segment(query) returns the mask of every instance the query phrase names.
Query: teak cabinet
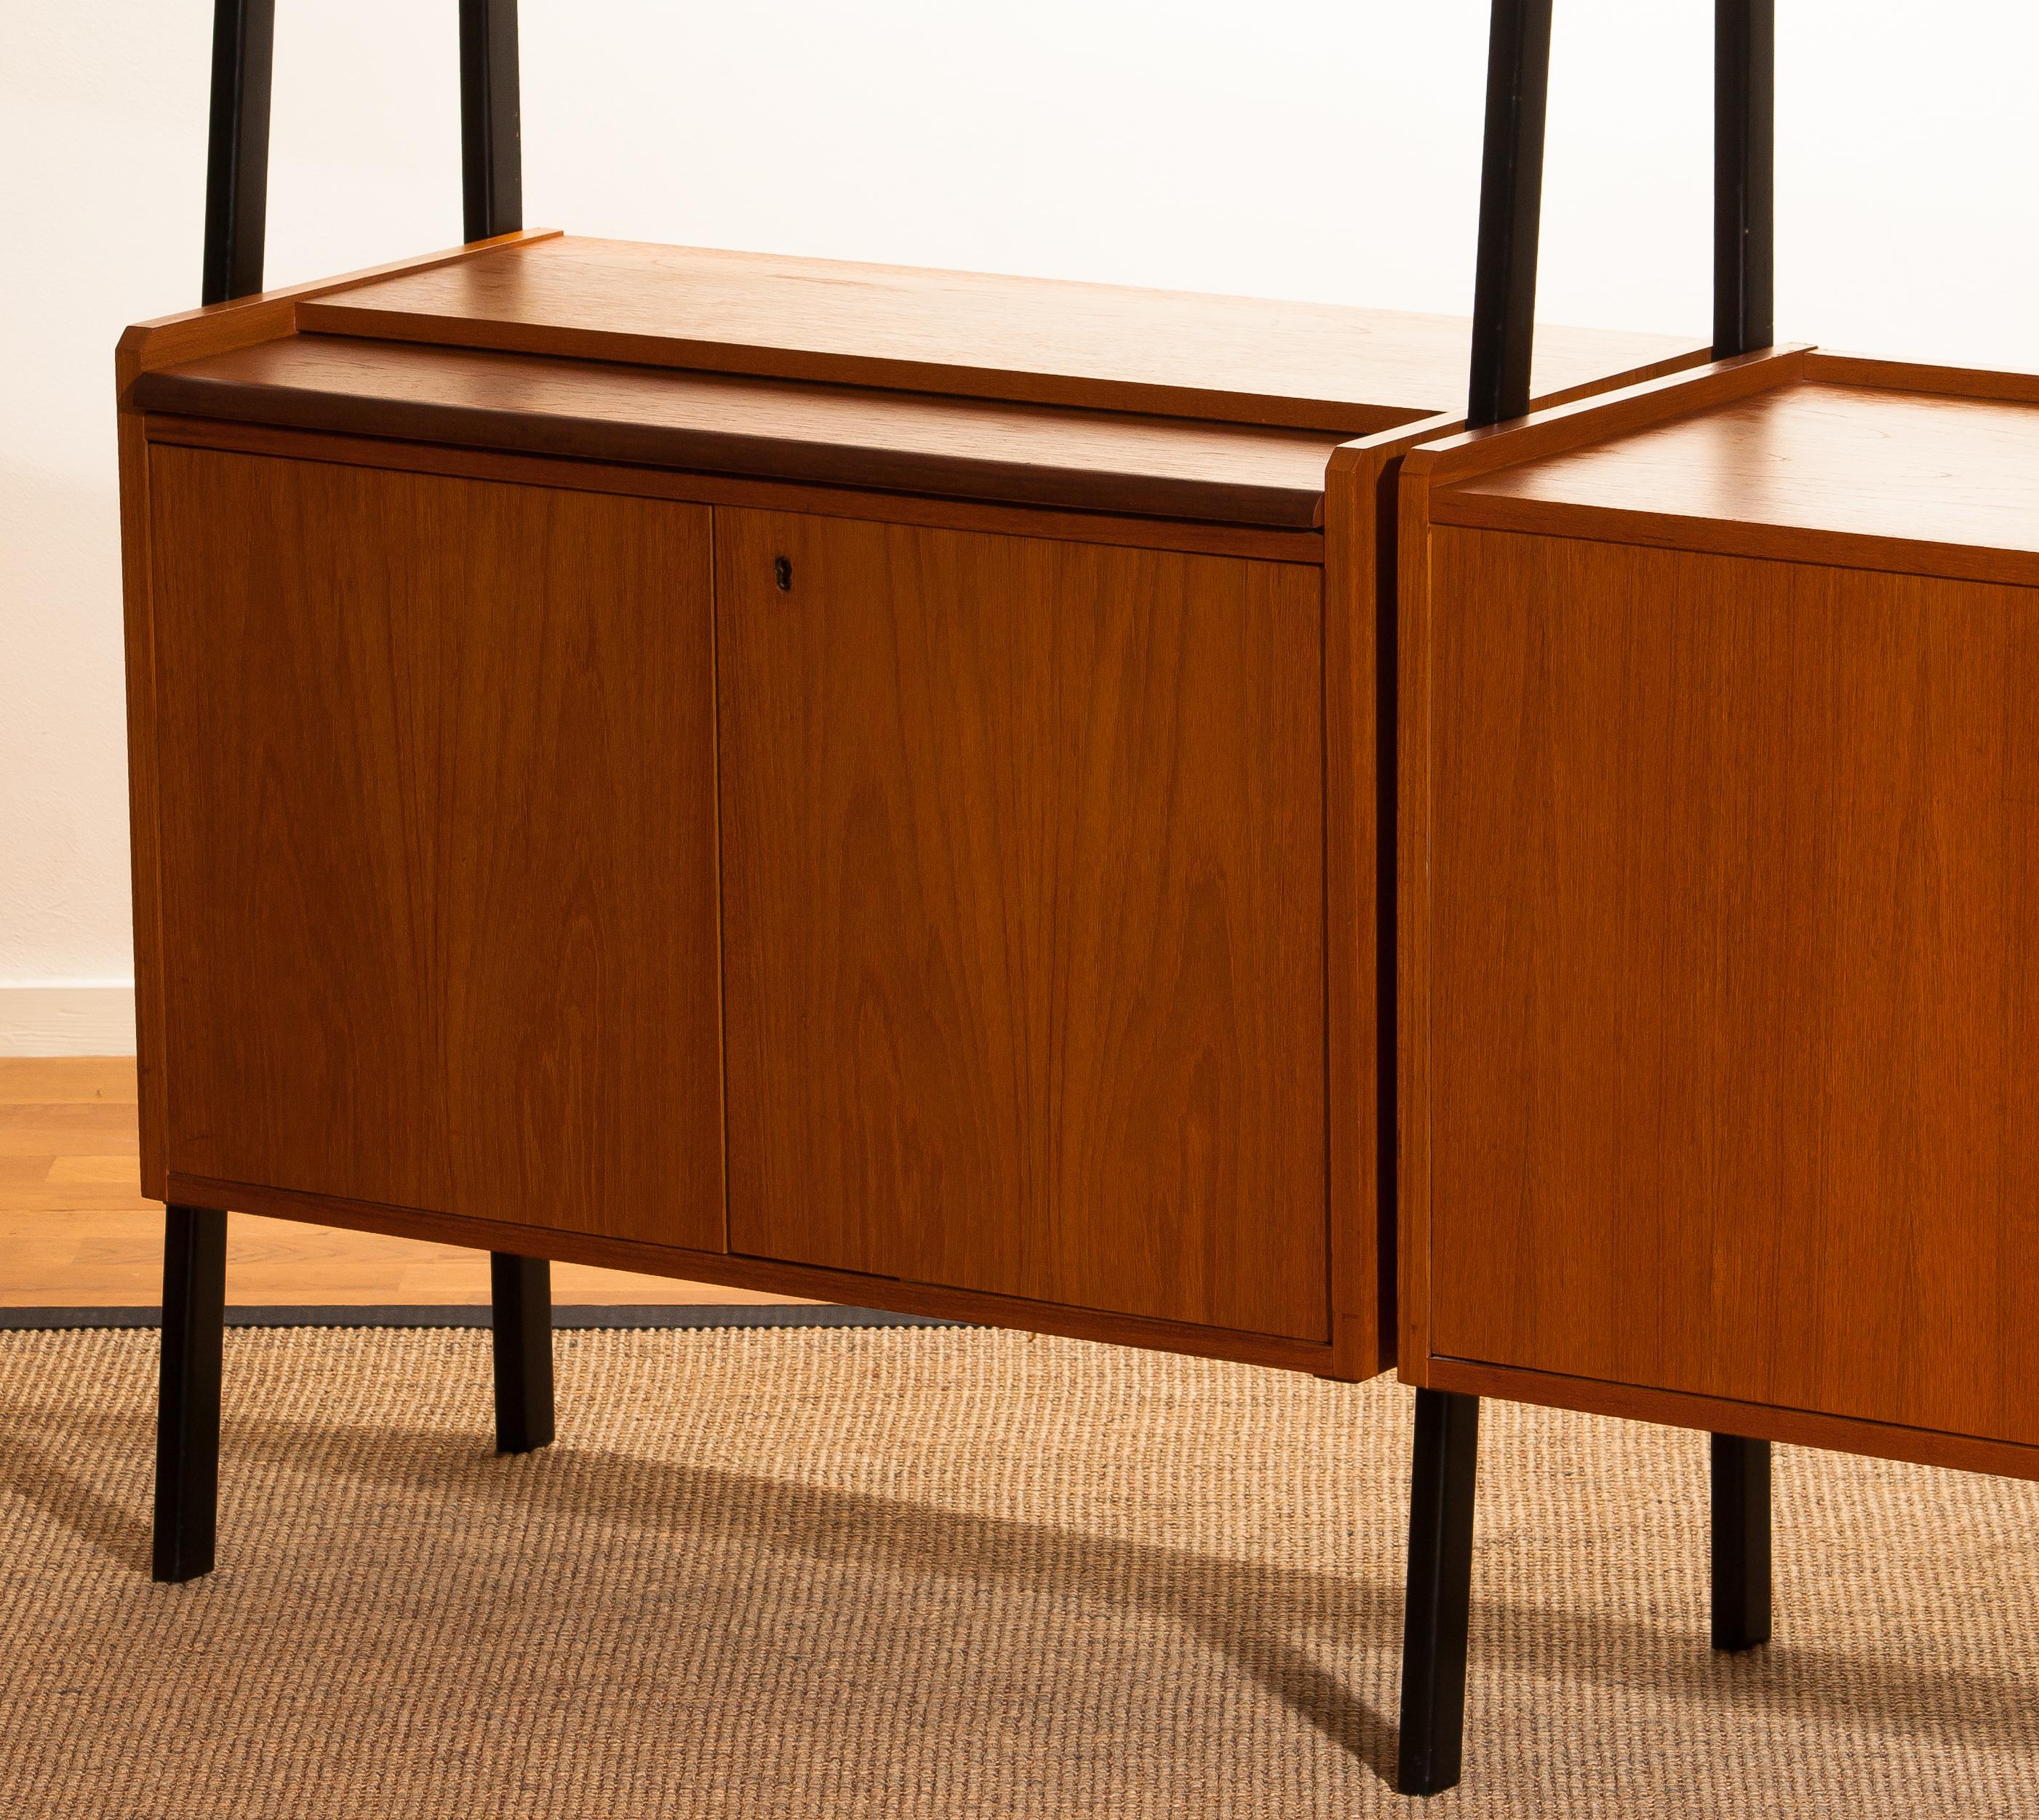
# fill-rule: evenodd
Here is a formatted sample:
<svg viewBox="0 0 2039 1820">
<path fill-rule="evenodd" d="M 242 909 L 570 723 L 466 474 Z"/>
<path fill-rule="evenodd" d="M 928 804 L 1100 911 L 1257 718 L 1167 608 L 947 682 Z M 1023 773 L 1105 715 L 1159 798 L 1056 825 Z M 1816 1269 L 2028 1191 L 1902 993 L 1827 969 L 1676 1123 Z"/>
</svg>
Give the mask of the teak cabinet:
<svg viewBox="0 0 2039 1820">
<path fill-rule="evenodd" d="M 387 471 L 292 454 L 158 446 L 149 458 L 156 579 L 168 1162 L 179 1175 L 739 1256 L 1327 1344 L 1321 572 L 1312 566 L 580 492 L 556 486 Z"/>
<path fill-rule="evenodd" d="M 1378 1118 L 1378 668 L 1393 465 L 1460 392 L 1467 327 L 1449 321 L 518 235 L 384 272 L 201 311 L 130 332 L 120 371 L 145 1184 L 177 1204 L 253 1210 L 791 1292 L 1369 1377 L 1392 1351 Z M 1700 351 L 1656 339 L 1555 332 L 1541 350 L 1547 396 L 1690 365 Z"/>
<path fill-rule="evenodd" d="M 150 456 L 157 560 L 170 1157 L 184 1174 L 756 1257 L 1326 1343 L 1320 576 L 1304 566 L 656 501 L 171 446 Z"/>
<path fill-rule="evenodd" d="M 2039 382 L 1782 351 L 1416 453 L 1403 474 L 1403 1373 L 1417 1383 L 2039 1477 L 2039 1130 L 2028 1065 L 2039 1023 Z"/>
</svg>

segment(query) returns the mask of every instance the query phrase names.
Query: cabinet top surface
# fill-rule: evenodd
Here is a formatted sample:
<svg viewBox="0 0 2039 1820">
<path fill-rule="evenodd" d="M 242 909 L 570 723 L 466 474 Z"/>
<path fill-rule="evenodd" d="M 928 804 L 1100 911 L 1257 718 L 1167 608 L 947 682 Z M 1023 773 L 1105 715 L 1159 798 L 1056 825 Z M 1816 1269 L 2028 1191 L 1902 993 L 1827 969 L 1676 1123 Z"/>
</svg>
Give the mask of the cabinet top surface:
<svg viewBox="0 0 2039 1820">
<path fill-rule="evenodd" d="M 1288 530 L 1318 526 L 1334 434 L 901 393 L 298 333 L 145 373 L 134 393 L 143 409 L 188 416 L 747 477 Z"/>
<path fill-rule="evenodd" d="M 1354 436 L 1464 408 L 1471 325 L 1458 317 L 564 237 L 508 245 L 445 264 L 366 280 L 306 299 L 297 310 L 300 329 L 346 335 L 1335 431 Z M 1604 382 L 1669 371 L 1704 357 L 1702 344 L 1676 336 L 1539 326 L 1534 381 L 1538 398 L 1550 401 Z"/>
<path fill-rule="evenodd" d="M 1939 370 L 1814 354 L 1807 357 L 1805 377 L 1736 400 L 1444 485 L 1436 502 L 1447 521 L 1561 530 L 1567 511 L 1585 534 L 1597 519 L 1616 532 L 1623 519 L 1649 519 L 1662 533 L 1646 541 L 1676 543 L 1680 524 L 1711 545 L 1722 532 L 1793 531 L 1889 545 L 2039 555 L 2039 378 Z"/>
</svg>

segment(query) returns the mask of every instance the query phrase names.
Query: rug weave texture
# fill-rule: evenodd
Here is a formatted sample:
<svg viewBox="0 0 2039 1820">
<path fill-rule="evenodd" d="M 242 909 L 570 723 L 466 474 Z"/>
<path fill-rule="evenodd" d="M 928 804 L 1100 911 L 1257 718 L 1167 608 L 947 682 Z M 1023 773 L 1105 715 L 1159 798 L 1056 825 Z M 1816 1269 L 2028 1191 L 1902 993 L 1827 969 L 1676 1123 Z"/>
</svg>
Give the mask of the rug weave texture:
<svg viewBox="0 0 2039 1820">
<path fill-rule="evenodd" d="M 2039 1487 L 1785 1449 L 1777 1461 L 1777 1641 L 1750 1657 L 1718 1659 L 1707 1647 L 1704 1437 L 1490 1404 L 1485 1411 L 1466 1782 L 1428 1804 L 1391 1793 L 1411 1393 L 1064 1341 L 966 1330 L 579 1332 L 559 1336 L 560 1442 L 522 1459 L 492 1454 L 488 1336 L 473 1332 L 239 1330 L 228 1334 L 219 1572 L 181 1588 L 146 1579 L 155 1336 L 136 1332 L 0 1334 L 0 1814 L 27 1817 L 879 1816 L 2039 1816 Z"/>
</svg>

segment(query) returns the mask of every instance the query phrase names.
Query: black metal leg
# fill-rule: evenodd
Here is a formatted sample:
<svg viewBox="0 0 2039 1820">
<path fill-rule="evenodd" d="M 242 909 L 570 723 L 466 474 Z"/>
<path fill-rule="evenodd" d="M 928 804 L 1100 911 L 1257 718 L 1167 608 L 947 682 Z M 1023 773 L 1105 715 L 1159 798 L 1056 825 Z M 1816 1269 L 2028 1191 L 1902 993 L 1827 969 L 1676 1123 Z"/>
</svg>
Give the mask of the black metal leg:
<svg viewBox="0 0 2039 1820">
<path fill-rule="evenodd" d="M 1417 1398 L 1409 1524 L 1409 1560 L 1403 1659 L 1398 1788 L 1403 1795 L 1428 1795 L 1452 1788 L 1460 1776 L 1476 1480 L 1479 1400 L 1470 1396 L 1419 1389 Z"/>
<path fill-rule="evenodd" d="M 1745 1651 L 1769 1641 L 1772 1628 L 1771 1507 L 1771 1452 L 1769 1442 L 1716 1434 L 1711 1438 L 1712 1647 L 1727 1652 Z"/>
<path fill-rule="evenodd" d="M 179 1583 L 203 1576 L 215 1566 L 225 1290 L 226 1214 L 218 1210 L 171 1205 L 166 1210 L 152 1578 L 159 1582 Z"/>
<path fill-rule="evenodd" d="M 502 1453 L 524 1453 L 545 1446 L 554 1438 L 554 1406 L 549 1261 L 492 1252 L 491 1268 L 497 1448 Z"/>
</svg>

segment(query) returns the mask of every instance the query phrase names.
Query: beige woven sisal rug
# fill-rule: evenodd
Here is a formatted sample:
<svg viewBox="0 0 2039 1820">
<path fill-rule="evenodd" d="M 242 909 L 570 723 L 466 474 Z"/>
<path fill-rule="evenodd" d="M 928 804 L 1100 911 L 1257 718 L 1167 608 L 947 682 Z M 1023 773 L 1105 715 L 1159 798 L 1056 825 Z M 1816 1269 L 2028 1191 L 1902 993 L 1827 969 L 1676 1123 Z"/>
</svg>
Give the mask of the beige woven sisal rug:
<svg viewBox="0 0 2039 1820">
<path fill-rule="evenodd" d="M 969 1816 L 1682 1815 L 2039 1816 L 2039 1488 L 1785 1450 L 1779 1458 L 1779 1640 L 1759 1659 L 1715 1659 L 1705 1644 L 1704 1443 L 1701 1437 L 1490 1404 L 1484 1440 L 1466 1784 L 1433 1803 L 1402 1803 L 1390 1793 L 1409 1393 L 1045 1339 L 953 1330 L 583 1333 L 560 1337 L 561 1442 L 542 1456 L 503 1461 L 490 1453 L 485 1333 L 261 1330 L 230 1333 L 220 1573 L 189 1587 L 152 1586 L 146 1571 L 154 1335 L 0 1333 L 0 1815 L 83 1817 Z"/>
</svg>

